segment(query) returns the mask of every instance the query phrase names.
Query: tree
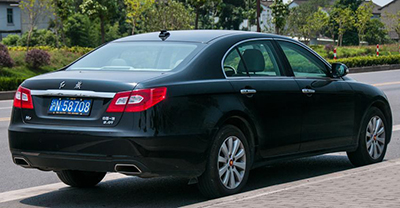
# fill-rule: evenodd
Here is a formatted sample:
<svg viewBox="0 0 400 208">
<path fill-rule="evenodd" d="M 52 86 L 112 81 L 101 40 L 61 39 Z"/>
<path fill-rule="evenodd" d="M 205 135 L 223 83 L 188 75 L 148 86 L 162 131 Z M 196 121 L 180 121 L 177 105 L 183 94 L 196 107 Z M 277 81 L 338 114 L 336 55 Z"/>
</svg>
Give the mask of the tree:
<svg viewBox="0 0 400 208">
<path fill-rule="evenodd" d="M 157 2 L 146 12 L 145 16 L 145 20 L 141 24 L 142 30 L 145 32 L 150 32 L 159 31 L 163 29 L 174 30 L 193 29 L 193 18 L 194 20 L 193 9 L 190 7 L 185 7 L 185 5 L 179 2 L 169 0 L 161 3 L 161 1 Z"/>
<path fill-rule="evenodd" d="M 117 13 L 118 9 L 118 2 L 115 0 L 83 0 L 82 4 L 80 6 L 81 9 L 83 14 L 85 14 L 89 15 L 93 19 L 98 18 L 100 21 L 100 25 L 101 39 L 102 43 L 105 43 L 105 32 L 106 34 L 105 27 L 106 21 L 107 21 Z"/>
<path fill-rule="evenodd" d="M 310 37 L 315 37 L 319 36 L 322 31 L 322 29 L 326 27 L 329 23 L 329 17 L 327 13 L 320 8 L 319 9 L 319 10 L 311 15 L 307 20 L 308 24 L 306 26 L 308 33 Z"/>
<path fill-rule="evenodd" d="M 378 19 L 372 19 L 367 23 L 366 27 L 367 29 L 365 35 L 365 40 L 369 43 L 367 44 L 373 45 L 387 43 L 389 40 L 388 33 L 385 27 L 385 24 L 383 23 Z"/>
<path fill-rule="evenodd" d="M 229 29 L 238 30 L 240 25 L 243 21 L 245 17 L 246 13 L 244 12 L 246 7 L 246 4 L 244 0 L 223 0 L 221 4 L 219 6 L 219 14 L 218 19 L 219 19 L 218 23 L 218 27 L 224 29 Z"/>
<path fill-rule="evenodd" d="M 387 18 L 389 18 L 390 22 L 388 27 L 396 32 L 398 35 L 400 37 L 400 11 L 399 11 L 395 14 L 386 13 Z M 399 44 L 400 42 L 400 38 L 399 39 Z"/>
<path fill-rule="evenodd" d="M 222 4 L 222 0 L 208 0 L 204 6 L 202 8 L 201 15 L 200 13 L 200 18 L 199 22 L 201 23 L 201 28 L 199 25 L 199 28 L 206 29 L 215 29 L 216 22 L 216 18 L 219 14 L 221 9 L 220 6 Z"/>
<path fill-rule="evenodd" d="M 90 47 L 92 46 L 91 42 L 92 42 L 89 37 L 89 32 L 91 25 L 91 23 L 88 17 L 79 13 L 75 13 L 69 17 L 65 20 L 63 26 L 63 30 L 64 34 L 68 37 L 65 41 L 66 41 L 67 45 L 72 46 L 79 46 Z"/>
<path fill-rule="evenodd" d="M 304 9 L 301 5 L 300 6 L 291 8 L 289 11 L 289 16 L 288 14 L 287 22 L 288 28 L 287 28 L 289 35 L 291 35 L 293 37 L 297 37 L 299 38 L 307 36 L 307 34 L 305 34 L 304 26 L 308 24 L 307 22 L 308 16 L 307 18 L 308 14 L 302 10 L 304 10 Z"/>
<path fill-rule="evenodd" d="M 205 5 L 207 2 L 207 0 L 190 0 L 191 5 L 195 8 L 195 15 L 196 13 L 195 20 L 195 24 L 194 29 L 198 29 L 199 17 L 201 11 L 201 7 Z"/>
<path fill-rule="evenodd" d="M 27 49 L 27 51 L 30 45 L 30 41 L 32 33 L 36 26 L 39 20 L 39 18 L 49 13 L 51 4 L 50 0 L 23 0 L 25 1 L 20 1 L 19 6 L 27 15 L 28 19 L 27 18 L 28 24 L 28 33 L 26 41 Z"/>
<path fill-rule="evenodd" d="M 147 10 L 154 4 L 154 0 L 124 0 L 124 2 L 126 6 L 126 10 L 127 14 L 126 13 L 127 18 L 126 21 L 132 25 L 132 35 L 136 34 L 135 33 L 135 28 L 138 20 L 141 20 L 143 16 L 143 12 Z"/>
<path fill-rule="evenodd" d="M 274 19 L 273 18 L 273 22 L 275 25 L 275 30 L 276 34 L 280 34 L 282 29 L 285 27 L 286 23 L 286 18 L 289 13 L 288 5 L 282 2 L 284 1 L 281 0 L 275 0 L 275 2 L 270 6 L 272 11 L 272 15 Z"/>
<path fill-rule="evenodd" d="M 336 7 L 336 8 L 333 9 L 333 13 L 335 15 L 332 17 L 335 22 L 338 26 L 338 45 L 342 46 L 343 42 L 343 36 L 347 30 L 348 30 L 352 27 L 354 23 L 354 19 L 353 12 L 350 8 L 344 8 L 346 9 Z"/>
<path fill-rule="evenodd" d="M 342 36 L 342 40 L 337 42 L 342 44 L 343 45 L 355 45 L 359 44 L 359 39 L 357 29 L 353 23 L 352 25 L 348 27 Z M 333 6 L 334 10 L 338 11 L 337 10 L 349 8 L 353 13 L 353 17 L 355 17 L 355 13 L 357 9 L 365 0 L 336 0 Z M 335 28 L 337 28 L 334 34 L 338 36 L 338 40 L 339 38 L 339 30 L 338 32 L 339 27 L 335 21 L 333 23 L 335 24 Z M 336 13 L 332 12 L 333 16 L 336 16 Z"/>
<path fill-rule="evenodd" d="M 355 13 L 356 15 L 356 19 L 355 26 L 357 29 L 358 30 L 359 44 L 361 47 L 361 43 L 363 40 L 365 35 L 365 31 L 367 26 L 367 24 L 370 20 L 372 16 L 373 6 L 372 2 L 369 2 L 369 3 L 359 6 Z"/>
<path fill-rule="evenodd" d="M 326 7 L 328 4 L 327 0 L 310 0 L 306 2 L 290 9 L 289 14 L 287 18 L 288 32 L 294 37 L 296 36 L 300 38 L 302 37 L 307 38 L 309 38 L 311 29 L 310 27 L 311 25 L 308 20 L 312 18 L 312 17 L 315 13 L 320 11 L 325 12 L 320 9 L 322 7 Z"/>
<path fill-rule="evenodd" d="M 334 6 L 336 8 L 340 8 L 344 9 L 349 8 L 354 12 L 356 11 L 358 7 L 362 4 L 363 1 L 366 1 L 364 0 L 336 0 Z"/>
</svg>

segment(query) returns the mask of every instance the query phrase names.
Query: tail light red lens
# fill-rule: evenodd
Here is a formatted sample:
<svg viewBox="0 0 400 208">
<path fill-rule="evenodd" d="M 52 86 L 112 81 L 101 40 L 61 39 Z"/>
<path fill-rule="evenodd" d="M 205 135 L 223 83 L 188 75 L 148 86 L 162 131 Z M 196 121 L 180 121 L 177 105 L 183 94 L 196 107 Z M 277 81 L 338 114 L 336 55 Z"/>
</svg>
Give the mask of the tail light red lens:
<svg viewBox="0 0 400 208">
<path fill-rule="evenodd" d="M 31 93 L 32 92 L 28 89 L 20 86 L 17 91 L 14 98 L 14 104 L 13 102 L 14 107 L 28 109 L 33 109 L 33 103 Z"/>
<path fill-rule="evenodd" d="M 144 89 L 136 90 L 129 92 L 121 92 L 116 94 L 108 107 L 107 112 L 139 112 L 144 111 L 152 107 L 166 98 L 167 87 L 160 87 L 158 88 Z"/>
</svg>

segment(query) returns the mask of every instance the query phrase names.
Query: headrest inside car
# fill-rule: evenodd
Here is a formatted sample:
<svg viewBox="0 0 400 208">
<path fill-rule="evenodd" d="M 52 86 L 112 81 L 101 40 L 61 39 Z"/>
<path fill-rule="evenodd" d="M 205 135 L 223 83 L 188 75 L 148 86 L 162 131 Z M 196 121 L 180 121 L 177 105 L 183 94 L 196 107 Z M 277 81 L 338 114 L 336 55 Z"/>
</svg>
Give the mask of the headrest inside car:
<svg viewBox="0 0 400 208">
<path fill-rule="evenodd" d="M 259 72 L 264 71 L 265 67 L 265 61 L 262 52 L 256 49 L 249 49 L 245 50 L 242 56 L 245 62 L 247 68 L 249 72 Z M 239 64 L 238 69 L 238 71 L 245 71 L 245 69 L 242 60 Z"/>
</svg>

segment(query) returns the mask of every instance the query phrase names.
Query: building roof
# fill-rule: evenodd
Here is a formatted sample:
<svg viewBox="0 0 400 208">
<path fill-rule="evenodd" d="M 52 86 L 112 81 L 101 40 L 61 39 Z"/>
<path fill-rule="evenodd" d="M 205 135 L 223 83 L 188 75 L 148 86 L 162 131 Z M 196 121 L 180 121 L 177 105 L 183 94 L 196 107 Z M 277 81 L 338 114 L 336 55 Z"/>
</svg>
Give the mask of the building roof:
<svg viewBox="0 0 400 208">
<path fill-rule="evenodd" d="M 381 10 L 386 7 L 392 4 L 393 3 L 394 3 L 398 0 L 394 0 L 385 5 L 378 9 Z"/>
</svg>

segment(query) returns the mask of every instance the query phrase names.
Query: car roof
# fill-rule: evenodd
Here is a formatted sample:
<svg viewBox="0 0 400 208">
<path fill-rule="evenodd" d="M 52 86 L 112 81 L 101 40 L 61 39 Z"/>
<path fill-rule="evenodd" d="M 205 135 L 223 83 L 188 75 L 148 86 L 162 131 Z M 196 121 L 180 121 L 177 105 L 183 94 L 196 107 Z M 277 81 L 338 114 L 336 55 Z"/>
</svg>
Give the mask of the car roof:
<svg viewBox="0 0 400 208">
<path fill-rule="evenodd" d="M 207 43 L 211 41 L 225 36 L 240 35 L 261 36 L 265 38 L 284 38 L 286 37 L 270 34 L 245 31 L 229 30 L 178 30 L 174 31 L 167 31 L 171 34 L 165 41 L 179 41 L 192 42 Z M 147 33 L 134 35 L 118 39 L 114 42 L 129 41 L 161 41 L 159 36 L 160 32 L 153 32 L 151 33 Z"/>
</svg>

